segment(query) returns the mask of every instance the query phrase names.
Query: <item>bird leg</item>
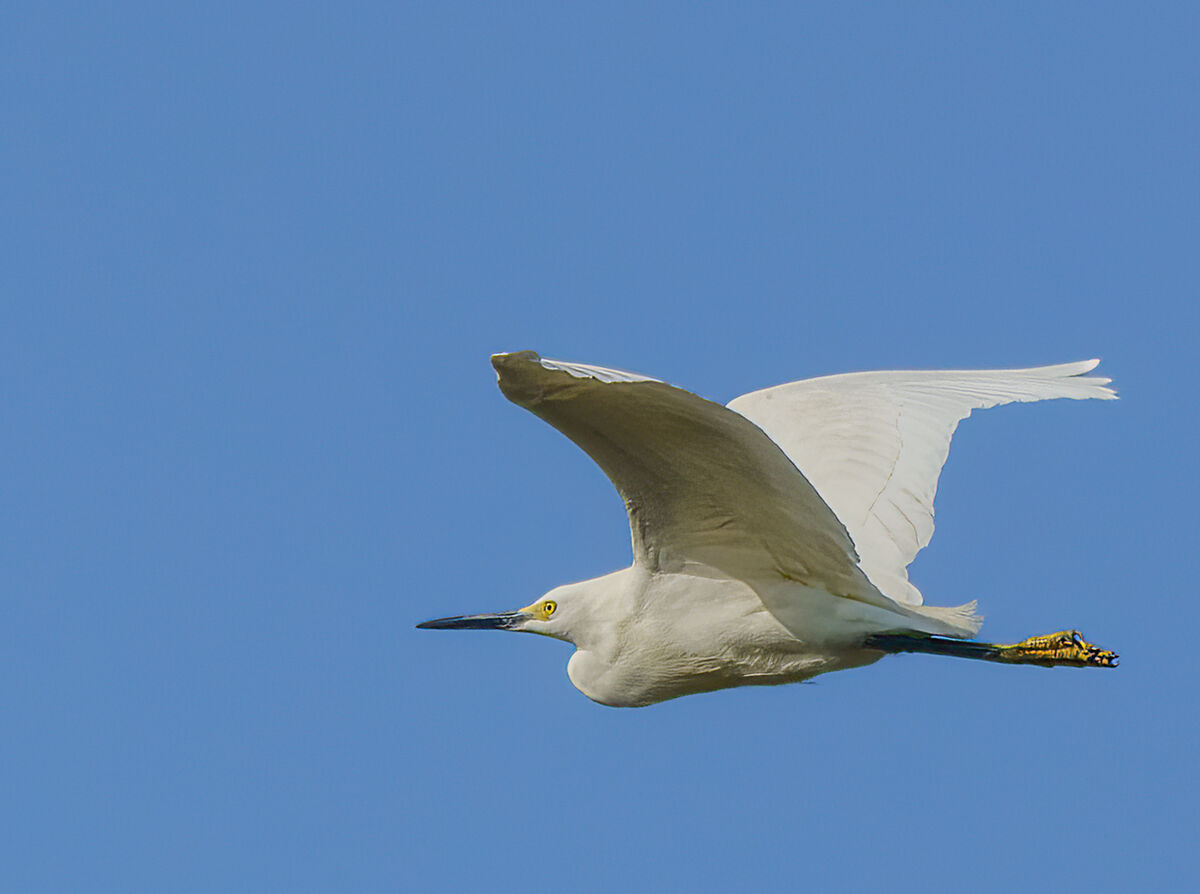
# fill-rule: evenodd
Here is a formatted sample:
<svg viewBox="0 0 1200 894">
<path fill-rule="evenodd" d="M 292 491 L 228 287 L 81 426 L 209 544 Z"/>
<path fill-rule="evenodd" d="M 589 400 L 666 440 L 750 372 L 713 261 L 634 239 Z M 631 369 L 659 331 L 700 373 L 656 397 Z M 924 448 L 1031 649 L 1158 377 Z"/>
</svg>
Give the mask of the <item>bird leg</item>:
<svg viewBox="0 0 1200 894">
<path fill-rule="evenodd" d="M 1011 663 L 1034 664 L 1045 666 L 1070 666 L 1083 667 L 1088 666 L 1113 667 L 1117 665 L 1118 654 L 1098 647 L 1086 642 L 1078 631 L 1069 630 L 1047 635 L 1031 637 L 1016 644 L 1000 646 L 1001 652 L 1000 660 Z"/>
<path fill-rule="evenodd" d="M 1118 655 L 1112 651 L 1101 649 L 1085 641 L 1077 630 L 1069 630 L 1052 634 L 1031 637 L 1015 644 L 994 644 L 929 635 L 892 633 L 876 634 L 867 637 L 864 644 L 868 648 L 891 653 L 910 652 L 936 654 L 1014 664 L 1029 664 L 1047 667 L 1060 666 L 1087 667 L 1117 667 Z"/>
</svg>

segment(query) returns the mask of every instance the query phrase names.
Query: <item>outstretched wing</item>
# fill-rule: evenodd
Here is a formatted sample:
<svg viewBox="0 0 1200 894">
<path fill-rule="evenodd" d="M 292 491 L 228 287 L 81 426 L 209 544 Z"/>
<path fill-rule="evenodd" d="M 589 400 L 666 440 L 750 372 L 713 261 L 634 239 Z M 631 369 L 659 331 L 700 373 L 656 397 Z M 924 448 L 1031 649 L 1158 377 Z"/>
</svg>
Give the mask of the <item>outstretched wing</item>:
<svg viewBox="0 0 1200 894">
<path fill-rule="evenodd" d="M 852 541 L 839 520 L 782 450 L 745 416 L 664 382 L 614 370 L 544 359 L 529 351 L 492 357 L 504 396 L 544 419 L 576 443 L 597 462 L 621 494 L 629 514 L 635 561 L 653 570 L 675 570 L 694 560 L 746 581 L 791 579 L 823 587 L 832 593 L 892 608 L 895 603 L 880 594 L 860 570 Z"/>
<path fill-rule="evenodd" d="M 758 425 L 791 459 L 847 528 L 860 557 L 860 567 L 877 588 L 898 602 L 921 606 L 922 593 L 907 580 L 907 566 L 933 535 L 933 503 L 939 475 L 957 424 L 975 409 L 1054 398 L 1116 398 L 1107 378 L 1083 377 L 1099 360 L 1020 370 L 871 372 L 837 375 L 794 382 L 746 394 L 727 405 Z"/>
</svg>

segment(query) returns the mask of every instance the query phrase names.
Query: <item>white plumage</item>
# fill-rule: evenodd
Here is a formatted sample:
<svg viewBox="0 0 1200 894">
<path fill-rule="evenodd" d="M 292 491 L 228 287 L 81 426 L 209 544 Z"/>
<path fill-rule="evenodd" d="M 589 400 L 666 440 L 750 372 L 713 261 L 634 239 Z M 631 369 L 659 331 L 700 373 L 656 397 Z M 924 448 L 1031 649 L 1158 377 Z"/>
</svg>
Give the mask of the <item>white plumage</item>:
<svg viewBox="0 0 1200 894">
<path fill-rule="evenodd" d="M 930 541 L 934 528 L 933 506 L 939 475 L 948 455 L 951 438 L 959 422 L 976 409 L 1055 398 L 1116 398 L 1107 378 L 1083 376 L 1099 364 L 1094 360 L 1020 370 L 871 372 L 836 375 L 795 382 L 742 395 L 727 405 L 756 424 L 789 456 L 845 526 L 859 552 L 861 569 L 879 590 L 900 603 L 922 605 L 921 592 L 907 580 L 907 566 Z"/>
<path fill-rule="evenodd" d="M 955 427 L 974 410 L 1011 402 L 1063 398 L 1114 398 L 1107 378 L 1085 376 L 1098 360 L 1020 370 L 853 373 L 799 381 L 742 395 L 725 407 L 644 375 L 518 353 L 493 356 L 503 394 L 568 435 L 602 467 L 624 499 L 630 519 L 634 566 L 592 581 L 558 588 L 519 612 L 440 619 L 426 627 L 501 627 L 555 636 L 577 645 L 568 673 L 584 694 L 610 705 L 638 705 L 725 686 L 792 681 L 877 660 L 887 649 L 873 635 L 970 638 L 980 627 L 971 604 L 955 607 L 924 606 L 921 592 L 907 580 L 907 566 L 933 534 L 933 497 Z"/>
</svg>

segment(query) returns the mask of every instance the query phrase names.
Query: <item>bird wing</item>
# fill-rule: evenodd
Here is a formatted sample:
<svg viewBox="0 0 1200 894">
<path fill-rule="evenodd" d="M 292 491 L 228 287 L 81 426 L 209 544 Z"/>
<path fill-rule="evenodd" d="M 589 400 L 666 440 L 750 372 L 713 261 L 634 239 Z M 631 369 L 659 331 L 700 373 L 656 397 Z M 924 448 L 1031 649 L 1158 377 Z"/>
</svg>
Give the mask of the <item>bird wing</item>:
<svg viewBox="0 0 1200 894">
<path fill-rule="evenodd" d="M 907 580 L 907 566 L 933 535 L 933 503 L 939 475 L 957 424 L 975 409 L 1054 398 L 1116 398 L 1107 378 L 1083 377 L 1100 361 L 1087 361 L 1021 370 L 868 372 L 829 376 L 790 383 L 742 395 L 727 405 L 758 425 L 789 456 L 848 530 L 860 557 L 860 567 L 879 590 L 899 602 L 918 607 L 922 602 L 921 592 Z"/>
<path fill-rule="evenodd" d="M 609 477 L 624 500 L 630 520 L 635 562 L 653 570 L 676 571 L 688 562 L 704 563 L 740 580 L 755 581 L 789 579 L 823 587 L 832 593 L 891 608 L 896 605 L 877 591 L 859 568 L 854 546 L 844 526 L 782 450 L 746 417 L 690 392 L 644 376 L 580 364 L 543 359 L 531 350 L 492 357 L 503 395 L 553 425 L 591 456 Z"/>
</svg>

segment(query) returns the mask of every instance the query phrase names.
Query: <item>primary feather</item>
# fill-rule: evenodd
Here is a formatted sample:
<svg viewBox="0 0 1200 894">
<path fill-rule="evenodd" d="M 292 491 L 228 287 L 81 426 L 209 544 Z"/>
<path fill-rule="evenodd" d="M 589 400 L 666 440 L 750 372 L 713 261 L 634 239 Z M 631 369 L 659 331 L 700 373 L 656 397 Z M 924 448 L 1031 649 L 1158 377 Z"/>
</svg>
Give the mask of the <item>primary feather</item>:
<svg viewBox="0 0 1200 894">
<path fill-rule="evenodd" d="M 932 537 L 936 487 L 956 426 L 973 411 L 1009 403 L 1059 398 L 1116 398 L 1108 378 L 1084 376 L 1100 362 L 1088 361 L 1018 370 L 866 372 L 830 376 L 794 382 L 746 394 L 730 402 L 729 407 L 757 424 L 788 455 L 846 527 L 858 551 L 860 567 L 876 587 L 896 601 L 917 607 L 924 601 L 920 592 L 907 578 L 907 566 Z"/>
</svg>

